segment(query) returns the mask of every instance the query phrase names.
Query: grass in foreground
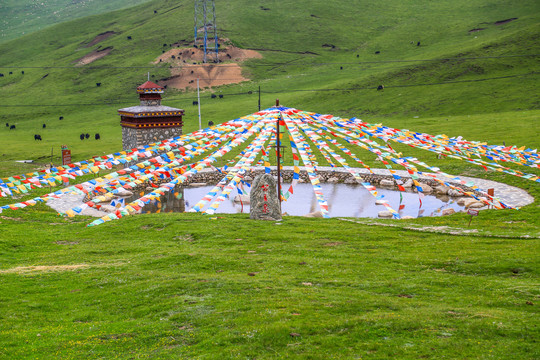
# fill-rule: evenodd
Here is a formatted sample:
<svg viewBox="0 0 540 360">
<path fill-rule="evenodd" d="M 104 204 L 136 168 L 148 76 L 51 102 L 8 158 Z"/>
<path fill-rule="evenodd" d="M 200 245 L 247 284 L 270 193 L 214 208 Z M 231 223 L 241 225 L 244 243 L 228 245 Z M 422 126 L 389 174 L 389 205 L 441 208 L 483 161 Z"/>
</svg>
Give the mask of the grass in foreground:
<svg viewBox="0 0 540 360">
<path fill-rule="evenodd" d="M 460 358 L 535 359 L 540 355 L 537 309 L 539 302 L 538 239 L 498 238 L 444 235 L 361 225 L 335 219 L 327 220 L 287 217 L 280 223 L 251 221 L 246 214 L 213 217 L 190 214 L 160 214 L 130 217 L 94 228 L 85 228 L 88 218 L 61 219 L 41 205 L 29 211 L 2 214 L 0 249 L 0 355 L 9 358 L 130 358 L 282 358 L 403 358 Z M 487 227 L 492 220 L 475 225 Z"/>
</svg>

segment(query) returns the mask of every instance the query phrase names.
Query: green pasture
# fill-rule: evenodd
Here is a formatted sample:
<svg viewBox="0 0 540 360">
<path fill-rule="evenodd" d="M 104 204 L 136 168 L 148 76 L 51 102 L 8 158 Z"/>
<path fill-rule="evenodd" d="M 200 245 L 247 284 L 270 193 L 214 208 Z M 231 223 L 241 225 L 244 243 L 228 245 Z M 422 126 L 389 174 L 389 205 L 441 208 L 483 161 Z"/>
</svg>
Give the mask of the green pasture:
<svg viewBox="0 0 540 360">
<path fill-rule="evenodd" d="M 257 111 L 259 85 L 261 89 L 262 108 L 272 106 L 278 97 L 284 106 L 345 117 L 359 117 L 366 121 L 435 133 L 441 133 L 494 143 L 504 142 L 535 147 L 539 133 L 537 88 L 539 66 L 537 36 L 539 32 L 536 2 L 508 3 L 484 1 L 474 5 L 464 1 L 449 3 L 384 1 L 372 4 L 313 1 L 307 6 L 291 1 L 267 3 L 263 6 L 240 0 L 217 5 L 220 34 L 238 46 L 260 50 L 264 58 L 243 63 L 244 72 L 252 81 L 202 90 L 201 107 L 204 126 L 210 120 L 219 123 Z M 28 166 L 16 164 L 15 160 L 35 159 L 38 167 L 46 163 L 53 147 L 53 161 L 59 161 L 59 147 L 64 144 L 71 147 L 74 161 L 121 149 L 121 133 L 116 109 L 137 104 L 136 86 L 145 81 L 149 71 L 154 82 L 170 75 L 166 64 L 152 65 L 152 61 L 173 43 L 192 40 L 192 22 L 177 19 L 193 17 L 193 2 L 153 1 L 131 8 L 66 22 L 1 45 L 0 72 L 0 95 L 4 100 L 0 107 L 0 141 L 3 145 L 0 175 L 6 176 Z M 198 129 L 197 107 L 192 105 L 197 92 L 166 89 L 164 104 L 185 109 L 185 133 Z M 114 48 L 109 55 L 87 66 L 76 66 L 74 62 L 91 51 L 108 47 Z M 89 49 L 83 46 L 104 31 L 115 31 L 114 35 Z M 502 25 L 493 25 L 497 21 L 508 18 L 508 14 L 518 18 Z M 80 133 L 90 133 L 92 141 L 79 141 Z M 211 93 L 224 94 L 223 99 L 210 99 Z M 33 134 L 42 134 L 43 142 L 33 141 Z M 4 123 L 17 125 L 14 132 L 4 127 Z M 100 143 L 93 140 L 94 133 L 101 133 Z M 384 91 L 376 91 L 376 86 L 385 85 Z M 500 119 L 494 128 L 492 118 Z M 485 30 L 468 32 L 477 28 Z"/>
<path fill-rule="evenodd" d="M 539 280 L 540 223 L 538 183 L 505 174 L 488 172 L 458 160 L 439 159 L 432 153 L 393 143 L 394 148 L 449 173 L 500 181 L 527 190 L 536 202 L 519 210 L 484 210 L 470 223 L 467 214 L 409 220 L 283 218 L 282 222 L 254 222 L 246 214 L 207 216 L 192 213 L 138 215 L 88 228 L 91 217 L 62 218 L 43 204 L 0 214 L 0 359 L 88 358 L 297 359 L 535 359 L 540 358 L 538 308 L 540 303 Z M 258 50 L 264 57 L 242 63 L 247 82 L 201 90 L 202 123 L 220 123 L 258 111 L 258 87 L 263 109 L 273 106 L 277 97 L 284 106 L 434 134 L 444 134 L 495 144 L 540 147 L 540 105 L 538 95 L 540 8 L 538 1 L 481 0 L 477 1 L 263 1 L 216 1 L 219 35 L 238 47 Z M 0 177 L 36 171 L 51 163 L 60 164 L 60 145 L 70 146 L 73 162 L 122 150 L 118 109 L 138 104 L 135 88 L 150 76 L 155 83 L 171 75 L 167 64 L 151 64 L 169 45 L 193 39 L 193 1 L 155 0 L 121 10 L 109 11 L 136 3 L 117 0 L 70 12 L 78 2 L 55 1 L 46 9 L 32 2 L 8 2 L 0 10 L 4 16 L 0 45 Z M 184 133 L 198 129 L 197 92 L 166 89 L 163 104 L 184 109 Z M 76 61 L 91 51 L 112 47 L 111 54 L 86 66 L 75 66 Z M 0 206 L 49 193 L 48 187 L 15 199 L 0 198 Z M 374 155 L 348 145 L 368 166 L 379 167 Z M 21 25 L 30 34 L 21 36 L 16 20 L 30 10 L 33 16 Z M 116 34 L 91 47 L 84 46 L 106 30 Z M 51 26 L 59 9 L 65 14 L 60 24 Z M 525 172 L 540 174 L 539 170 L 508 165 Z M 291 164 L 291 152 L 285 149 L 286 164 Z M 91 139 L 80 141 L 79 134 L 89 133 Z M 43 141 L 34 141 L 34 134 L 41 134 Z M 33 165 L 14 162 L 32 159 Z M 516 19 L 496 26 L 499 20 Z"/>
<path fill-rule="evenodd" d="M 414 359 L 422 358 L 535 359 L 540 353 L 538 345 L 538 220 L 506 218 L 498 238 L 483 234 L 456 236 L 357 224 L 337 219 L 321 220 L 287 217 L 281 222 L 252 222 L 247 215 L 205 216 L 194 214 L 158 214 L 130 217 L 94 228 L 85 228 L 88 218 L 62 219 L 40 205 L 28 211 L 7 214 L 1 218 L 2 236 L 0 242 L 2 290 L 0 297 L 0 354 L 7 358 L 201 358 L 313 358 L 372 359 L 391 358 Z M 466 214 L 452 216 L 454 228 L 481 229 L 500 222 L 501 216 L 493 211 L 485 218 L 481 216 L 468 228 Z M 517 226 L 535 230 L 532 238 L 521 238 L 506 231 Z M 437 223 L 436 218 L 420 224 Z"/>
</svg>

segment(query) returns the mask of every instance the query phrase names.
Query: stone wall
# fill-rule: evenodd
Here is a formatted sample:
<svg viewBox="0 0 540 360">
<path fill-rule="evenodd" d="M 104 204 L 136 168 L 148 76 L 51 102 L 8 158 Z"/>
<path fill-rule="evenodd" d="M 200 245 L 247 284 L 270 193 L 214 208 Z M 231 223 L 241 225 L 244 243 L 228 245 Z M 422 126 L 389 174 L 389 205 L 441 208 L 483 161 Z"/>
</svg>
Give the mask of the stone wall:
<svg viewBox="0 0 540 360">
<path fill-rule="evenodd" d="M 182 127 L 157 128 L 138 128 L 122 127 L 122 136 L 123 150 L 128 150 L 152 143 L 182 135 Z"/>
<path fill-rule="evenodd" d="M 317 172 L 321 183 L 335 183 L 358 184 L 358 182 L 346 169 L 340 168 L 327 168 L 323 169 L 319 168 Z M 192 184 L 203 185 L 216 185 L 225 175 L 212 169 L 207 168 L 189 177 L 182 185 L 187 186 Z M 370 183 L 375 186 L 389 189 L 394 188 L 394 180 L 392 176 L 388 174 L 366 173 L 361 173 L 363 180 Z M 257 167 L 247 172 L 244 177 L 244 180 L 251 183 L 257 175 L 265 173 L 264 167 Z M 428 184 L 432 189 L 440 185 L 437 182 L 428 176 L 421 176 L 418 181 L 422 184 Z M 293 170 L 287 167 L 281 171 L 284 183 L 288 183 L 292 182 Z M 133 191 L 153 191 L 154 189 L 147 182 L 136 187 Z M 301 183 L 310 183 L 308 175 L 305 170 L 301 170 L 299 175 Z M 478 195 L 482 195 L 470 188 L 452 181 L 447 181 L 466 191 L 473 191 Z M 410 182 L 411 178 L 401 173 L 402 182 Z M 171 181 L 171 179 L 155 180 L 154 178 L 153 182 L 159 184 Z M 414 186 L 410 186 L 404 185 L 408 192 L 415 191 Z M 271 175 L 277 177 L 277 170 L 272 170 Z M 90 193 L 85 200 L 91 199 L 94 195 Z M 384 183 L 389 181 L 393 184 L 388 185 Z M 372 169 L 378 172 L 386 170 Z M 453 194 L 449 196 L 459 196 Z"/>
<path fill-rule="evenodd" d="M 337 171 L 318 171 L 317 173 L 321 182 L 323 183 L 330 182 L 356 184 L 358 183 L 354 177 L 348 172 L 336 170 Z M 202 183 L 215 184 L 225 176 L 217 171 L 207 171 L 206 169 L 191 176 L 186 183 Z M 375 185 L 380 184 L 380 181 L 384 179 L 393 181 L 393 177 L 391 175 L 369 174 L 362 174 L 362 179 Z M 263 168 L 250 171 L 245 175 L 245 180 L 251 182 L 256 176 L 265 173 Z M 285 169 L 281 171 L 283 180 L 286 184 L 292 182 L 293 175 L 293 171 Z M 309 183 L 310 181 L 306 171 L 301 171 L 299 175 L 301 182 Z M 419 181 L 435 187 L 437 184 L 433 179 L 420 179 Z M 277 176 L 277 171 L 272 169 L 271 173 L 273 176 Z"/>
<path fill-rule="evenodd" d="M 329 170 L 320 168 L 317 172 L 321 183 L 335 183 L 358 184 L 358 182 L 346 169 L 340 168 Z M 205 169 L 193 175 L 183 184 L 187 185 L 194 183 L 206 183 L 209 185 L 216 185 L 225 175 L 210 169 Z M 385 186 L 384 181 L 395 182 L 391 174 L 363 173 L 361 176 L 363 180 L 377 186 Z M 249 171 L 245 174 L 244 178 L 247 182 L 251 182 L 257 175 L 261 174 L 265 171 L 263 167 L 259 167 Z M 433 188 L 440 186 L 437 182 L 431 178 L 426 176 L 421 176 L 418 181 L 422 184 L 426 184 Z M 281 172 L 284 183 L 288 183 L 292 182 L 293 174 L 293 170 L 285 168 Z M 301 170 L 299 176 L 301 180 L 298 182 L 310 183 L 308 175 L 306 171 Z M 466 191 L 472 191 L 472 189 L 463 185 L 449 181 L 450 182 Z M 402 176 L 402 180 L 406 182 L 410 180 L 410 176 Z M 272 169 L 271 174 L 277 177 L 277 171 Z"/>
</svg>

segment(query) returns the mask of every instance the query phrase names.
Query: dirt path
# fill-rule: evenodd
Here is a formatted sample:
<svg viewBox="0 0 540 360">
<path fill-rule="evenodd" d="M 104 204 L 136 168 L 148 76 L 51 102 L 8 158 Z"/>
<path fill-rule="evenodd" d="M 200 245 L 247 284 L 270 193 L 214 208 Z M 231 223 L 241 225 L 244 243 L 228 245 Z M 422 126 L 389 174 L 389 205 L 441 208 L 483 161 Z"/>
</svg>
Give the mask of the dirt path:
<svg viewBox="0 0 540 360">
<path fill-rule="evenodd" d="M 75 61 L 73 62 L 75 62 L 77 66 L 81 66 L 89 64 L 108 55 L 113 49 L 113 47 L 109 47 L 99 50 L 95 50 L 79 59 Z"/>
<path fill-rule="evenodd" d="M 93 40 L 86 44 L 84 44 L 85 49 L 86 48 L 91 47 L 105 40 L 116 33 L 113 31 L 107 31 L 97 35 Z"/>
</svg>

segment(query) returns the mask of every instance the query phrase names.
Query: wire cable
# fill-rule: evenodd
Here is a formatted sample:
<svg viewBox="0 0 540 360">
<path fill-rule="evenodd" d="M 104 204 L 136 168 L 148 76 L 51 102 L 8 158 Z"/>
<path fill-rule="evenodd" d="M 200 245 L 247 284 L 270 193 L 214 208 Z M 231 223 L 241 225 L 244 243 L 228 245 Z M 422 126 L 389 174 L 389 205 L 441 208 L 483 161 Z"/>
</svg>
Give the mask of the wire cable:
<svg viewBox="0 0 540 360">
<path fill-rule="evenodd" d="M 477 82 L 497 80 L 521 77 L 532 75 L 538 75 L 538 72 L 528 72 L 530 73 L 503 76 L 479 79 L 460 80 L 432 83 L 409 84 L 395 85 L 384 85 L 384 89 L 393 88 L 399 88 L 423 86 L 430 86 L 463 83 Z M 134 99 L 125 99 L 127 100 L 115 101 L 105 101 L 101 103 L 87 103 L 65 104 L 0 104 L 0 107 L 59 107 L 82 106 L 99 106 L 121 104 L 133 104 Z M 267 91 L 261 90 L 261 94 L 281 94 L 291 92 L 316 92 L 339 91 L 352 91 L 376 89 L 379 87 L 377 86 L 370 86 L 366 87 L 340 88 L 316 89 L 288 89 L 281 91 Z M 223 95 L 223 97 L 230 96 L 250 95 L 257 94 L 257 90 L 238 93 L 224 94 L 215 94 L 216 96 Z M 197 100 L 197 97 L 179 98 L 169 97 L 164 100 L 169 102 L 176 101 L 186 101 Z"/>
<path fill-rule="evenodd" d="M 518 54 L 514 55 L 487 56 L 471 57 L 442 58 L 434 59 L 411 59 L 407 60 L 403 59 L 379 60 L 369 61 L 343 62 L 323 62 L 319 63 L 303 62 L 299 63 L 291 62 L 263 63 L 254 63 L 244 65 L 249 67 L 254 66 L 304 66 L 308 65 L 312 66 L 333 65 L 361 65 L 368 64 L 401 63 L 427 62 L 448 61 L 463 61 L 489 59 L 511 58 L 528 57 L 538 57 L 540 54 Z M 238 66 L 238 63 L 221 63 L 215 64 L 211 63 L 201 64 L 187 64 L 175 66 L 172 65 L 168 66 L 151 65 L 139 66 L 51 66 L 5 66 L 0 65 L 0 69 L 64 69 L 85 70 L 89 69 L 93 70 L 106 69 L 168 69 L 188 67 L 209 67 L 210 65 L 223 67 L 234 66 Z"/>
</svg>

